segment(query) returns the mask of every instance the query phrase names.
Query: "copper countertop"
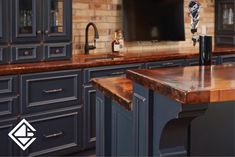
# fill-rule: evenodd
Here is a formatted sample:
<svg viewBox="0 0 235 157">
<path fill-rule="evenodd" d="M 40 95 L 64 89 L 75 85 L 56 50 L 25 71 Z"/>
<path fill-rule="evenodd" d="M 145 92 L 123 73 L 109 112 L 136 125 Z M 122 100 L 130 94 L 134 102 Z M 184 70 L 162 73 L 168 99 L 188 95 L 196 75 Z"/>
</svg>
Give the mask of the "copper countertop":
<svg viewBox="0 0 235 157">
<path fill-rule="evenodd" d="M 177 49 L 175 50 L 167 51 L 145 52 L 141 52 L 127 53 L 119 56 L 119 57 L 111 59 L 88 60 L 86 59 L 88 58 L 98 56 L 104 56 L 108 54 L 86 55 L 74 55 L 71 60 L 61 61 L 40 62 L 38 63 L 16 64 L 6 65 L 0 65 L 0 75 L 22 74 L 35 72 L 39 72 L 59 70 L 64 70 L 81 68 L 85 68 L 101 66 L 117 65 L 124 64 L 138 63 L 147 62 L 159 61 L 163 60 L 182 59 L 192 58 L 198 56 L 198 53 L 196 49 L 192 49 L 184 50 Z M 215 47 L 214 50 L 213 55 L 235 54 L 235 47 Z"/>
<path fill-rule="evenodd" d="M 235 64 L 229 64 L 227 65 L 201 66 L 184 67 L 164 68 L 153 70 L 127 70 L 127 78 L 131 79 L 131 80 L 140 84 L 174 100 L 182 104 L 200 104 L 217 102 L 234 101 L 235 99 Z"/>
<path fill-rule="evenodd" d="M 112 78 L 105 78 L 93 79 L 92 82 L 93 86 L 101 91 L 104 95 L 108 97 L 112 100 L 116 102 L 127 110 L 131 110 L 132 100 L 132 81 L 124 77 L 114 77 Z"/>
</svg>

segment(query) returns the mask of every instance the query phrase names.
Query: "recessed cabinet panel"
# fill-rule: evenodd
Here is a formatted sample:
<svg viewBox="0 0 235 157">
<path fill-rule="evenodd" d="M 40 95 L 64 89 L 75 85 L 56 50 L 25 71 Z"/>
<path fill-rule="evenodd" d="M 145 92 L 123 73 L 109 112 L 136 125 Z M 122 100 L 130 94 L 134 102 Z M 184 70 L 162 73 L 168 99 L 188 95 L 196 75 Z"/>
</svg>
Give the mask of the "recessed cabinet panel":
<svg viewBox="0 0 235 157">
<path fill-rule="evenodd" d="M 1 76 L 0 79 L 0 99 L 8 97 L 16 96 L 18 93 L 18 77 L 16 76 Z"/>
<path fill-rule="evenodd" d="M 12 12 L 13 10 L 12 22 L 13 26 L 12 31 L 12 36 L 13 42 L 25 42 L 27 41 L 32 42 L 39 41 L 42 39 L 41 20 L 41 16 L 38 16 L 41 6 L 40 0 L 13 0 L 13 3 L 12 8 L 13 6 Z"/>
<path fill-rule="evenodd" d="M 0 144 L 1 148 L 0 152 L 0 156 L 17 156 L 20 154 L 16 151 L 20 150 L 17 148 L 19 148 L 14 142 L 14 141 L 9 138 L 8 133 L 13 129 L 14 125 L 13 124 L 17 121 L 13 119 L 14 120 L 4 121 L 0 121 Z"/>
<path fill-rule="evenodd" d="M 170 67 L 174 67 L 183 66 L 185 64 L 185 60 L 181 59 L 183 60 L 173 60 L 165 61 L 151 62 L 146 64 L 147 69 L 152 69 L 161 68 Z"/>
<path fill-rule="evenodd" d="M 69 41 L 71 36 L 71 22 L 72 10 L 70 9 L 72 5 L 72 1 L 70 0 L 44 0 L 43 7 L 43 8 L 47 9 L 44 12 L 44 37 L 45 41 L 52 41 L 56 40 L 57 41 Z"/>
<path fill-rule="evenodd" d="M 9 48 L 5 47 L 0 47 L 0 64 L 4 64 L 9 63 L 9 59 L 10 55 L 9 52 Z"/>
<path fill-rule="evenodd" d="M 16 63 L 29 62 L 41 61 L 43 58 L 43 54 L 42 49 L 40 45 L 16 45 L 18 46 L 14 46 L 13 45 L 11 54 L 12 58 L 12 63 Z"/>
<path fill-rule="evenodd" d="M 80 108 L 77 109 L 60 112 L 51 112 L 51 113 L 38 116 L 26 117 L 26 119 L 36 130 L 35 136 L 38 138 L 32 143 L 32 145 L 24 152 L 28 154 L 27 155 L 27 156 L 52 155 L 54 156 L 63 155 L 66 150 L 71 153 L 73 150 L 78 151 L 81 149 L 81 143 L 82 139 L 81 132 L 82 127 L 81 118 L 82 113 Z"/>
<path fill-rule="evenodd" d="M 52 60 L 65 59 L 69 59 L 72 55 L 72 44 L 70 43 L 59 43 L 55 44 L 47 44 L 45 47 L 45 60 Z"/>
<path fill-rule="evenodd" d="M 70 70 L 68 71 L 50 72 L 44 73 L 26 74 L 21 76 L 21 87 L 22 91 L 21 96 L 21 107 L 24 113 L 30 113 L 34 112 L 47 111 L 51 109 L 57 109 L 62 107 L 77 106 L 81 106 L 81 70 Z"/>
<path fill-rule="evenodd" d="M 8 13 L 7 9 L 8 5 L 7 1 L 9 0 L 0 0 L 0 43 L 7 43 L 7 32 L 9 32 L 7 28 L 7 18 L 10 18 L 8 17 Z"/>
<path fill-rule="evenodd" d="M 15 98 L 4 98 L 0 99 L 0 119 L 5 118 L 7 117 L 16 115 L 18 112 L 19 105 L 18 104 L 17 105 L 18 101 L 17 97 L 13 97 Z"/>
<path fill-rule="evenodd" d="M 88 86 L 84 86 L 84 105 L 84 112 L 85 110 L 84 117 L 84 126 L 85 124 L 84 131 L 84 143 L 86 148 L 90 148 L 95 147 L 96 137 L 96 101 L 96 91 L 93 87 L 92 85 L 86 85 Z"/>
</svg>

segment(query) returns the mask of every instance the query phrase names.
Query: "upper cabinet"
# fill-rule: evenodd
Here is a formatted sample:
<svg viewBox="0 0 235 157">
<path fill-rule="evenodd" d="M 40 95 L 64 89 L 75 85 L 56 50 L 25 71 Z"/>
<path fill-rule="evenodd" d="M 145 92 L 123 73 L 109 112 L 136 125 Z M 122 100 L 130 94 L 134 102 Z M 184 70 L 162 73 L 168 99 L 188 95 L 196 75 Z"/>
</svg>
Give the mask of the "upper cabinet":
<svg viewBox="0 0 235 157">
<path fill-rule="evenodd" d="M 216 44 L 222 44 L 235 45 L 235 18 L 234 14 L 235 8 L 235 1 L 233 0 L 219 0 L 215 1 L 215 8 L 216 26 Z"/>
<path fill-rule="evenodd" d="M 43 21 L 44 25 L 44 39 L 47 41 L 59 40 L 62 41 L 66 40 L 70 40 L 71 35 L 72 31 L 71 32 L 72 28 L 71 20 L 72 22 L 71 1 L 69 0 L 44 0 L 43 8 L 45 8 L 43 17 L 44 17 Z"/>
<path fill-rule="evenodd" d="M 7 23 L 8 23 L 7 19 L 8 15 L 8 11 L 6 5 L 7 7 L 7 0 L 0 0 L 0 43 L 7 43 Z"/>
<path fill-rule="evenodd" d="M 63 41 L 67 41 L 71 40 L 71 25 L 72 27 L 71 20 L 71 0 L 12 0 L 12 15 L 13 13 L 12 20 L 12 43 L 19 43 L 28 41 L 29 42 L 37 42 L 41 41 L 50 42 Z"/>
</svg>

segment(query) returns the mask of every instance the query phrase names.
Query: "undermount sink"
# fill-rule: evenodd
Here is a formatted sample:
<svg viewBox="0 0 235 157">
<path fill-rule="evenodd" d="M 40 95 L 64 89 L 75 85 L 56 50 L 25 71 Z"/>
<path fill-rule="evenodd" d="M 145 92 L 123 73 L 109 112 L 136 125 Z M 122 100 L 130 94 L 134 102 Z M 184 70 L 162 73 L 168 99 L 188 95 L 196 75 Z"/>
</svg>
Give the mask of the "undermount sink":
<svg viewBox="0 0 235 157">
<path fill-rule="evenodd" d="M 85 58 L 85 61 L 102 60 L 113 60 L 117 58 L 120 58 L 121 56 L 109 54 L 105 55 L 97 56 L 87 56 L 89 57 Z"/>
</svg>

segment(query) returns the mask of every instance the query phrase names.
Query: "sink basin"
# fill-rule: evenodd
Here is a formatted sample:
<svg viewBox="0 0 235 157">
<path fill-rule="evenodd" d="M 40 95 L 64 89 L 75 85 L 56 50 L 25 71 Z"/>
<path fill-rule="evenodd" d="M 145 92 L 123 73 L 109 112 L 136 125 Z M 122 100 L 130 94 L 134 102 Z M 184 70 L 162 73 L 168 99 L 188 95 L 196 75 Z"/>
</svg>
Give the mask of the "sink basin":
<svg viewBox="0 0 235 157">
<path fill-rule="evenodd" d="M 89 61 L 100 60 L 116 60 L 114 59 L 119 58 L 122 56 L 114 55 L 110 54 L 110 55 L 95 56 L 87 56 L 89 57 L 85 58 L 85 61 Z"/>
</svg>

